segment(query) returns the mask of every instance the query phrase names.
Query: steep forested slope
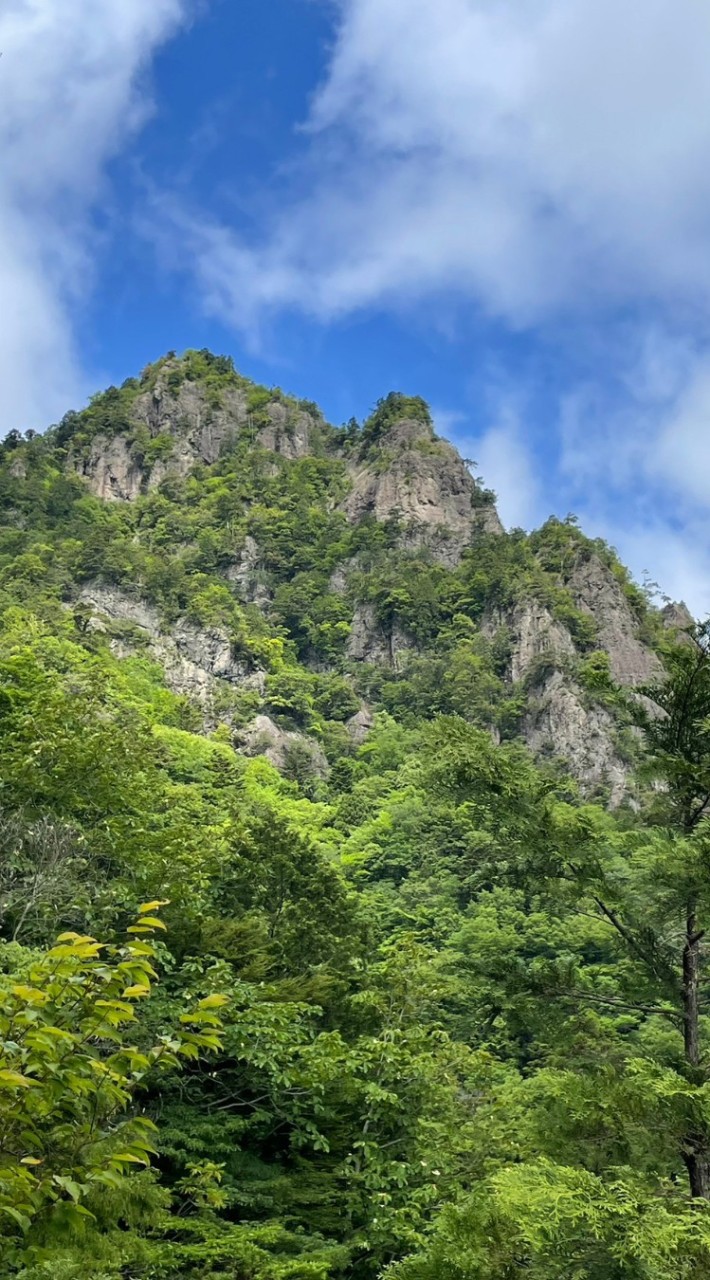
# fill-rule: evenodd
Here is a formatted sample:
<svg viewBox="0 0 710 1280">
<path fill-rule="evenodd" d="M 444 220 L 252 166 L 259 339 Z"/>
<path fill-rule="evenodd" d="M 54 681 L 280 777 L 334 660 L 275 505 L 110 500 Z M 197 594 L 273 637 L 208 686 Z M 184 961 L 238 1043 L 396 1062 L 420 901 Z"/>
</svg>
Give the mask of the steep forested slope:
<svg viewBox="0 0 710 1280">
<path fill-rule="evenodd" d="M 0 1029 L 0 1220 L 7 1275 L 181 1280 L 399 1276 L 468 1280 L 703 1277 L 710 1265 L 710 1144 L 703 1019 L 709 685 L 705 638 L 680 607 L 656 611 L 607 547 L 557 519 L 530 536 L 502 530 L 491 494 L 433 428 L 422 400 L 390 394 L 363 426 L 329 427 L 314 406 L 250 384 L 222 356 L 172 354 L 38 437 L 11 436 L 0 449 Z"/>
</svg>

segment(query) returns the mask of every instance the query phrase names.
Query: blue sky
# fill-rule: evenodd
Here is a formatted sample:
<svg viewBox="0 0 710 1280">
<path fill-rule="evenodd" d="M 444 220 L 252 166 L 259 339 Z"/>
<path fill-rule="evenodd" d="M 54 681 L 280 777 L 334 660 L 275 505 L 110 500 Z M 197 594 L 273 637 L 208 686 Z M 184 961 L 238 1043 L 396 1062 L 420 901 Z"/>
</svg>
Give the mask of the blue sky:
<svg viewBox="0 0 710 1280">
<path fill-rule="evenodd" d="M 704 0 L 645 0 L 544 0 L 238 0 L 6 0 L 0 12 L 0 430 L 45 426 L 101 385 L 121 380 L 167 350 L 201 345 L 232 354 L 245 374 L 319 401 L 332 422 L 363 415 L 391 388 L 424 395 L 439 425 L 498 492 L 505 523 L 531 528 L 550 514 L 578 513 L 587 532 L 609 538 L 639 577 L 646 568 L 668 594 L 686 599 L 699 615 L 710 609 L 710 283 L 710 10 Z"/>
</svg>

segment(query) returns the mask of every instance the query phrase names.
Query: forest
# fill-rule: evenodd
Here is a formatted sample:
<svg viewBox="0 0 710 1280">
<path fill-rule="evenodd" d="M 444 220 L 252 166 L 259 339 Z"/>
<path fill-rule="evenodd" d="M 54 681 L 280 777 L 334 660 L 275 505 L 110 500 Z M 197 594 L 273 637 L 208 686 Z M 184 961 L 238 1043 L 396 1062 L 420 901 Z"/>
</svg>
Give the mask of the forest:
<svg viewBox="0 0 710 1280">
<path fill-rule="evenodd" d="M 0 449 L 0 1275 L 25 1280 L 701 1280 L 710 1275 L 710 1077 L 707 942 L 710 909 L 710 629 L 699 623 L 672 630 L 606 546 L 586 539 L 574 520 L 552 520 L 532 535 L 481 530 L 453 565 L 404 538 L 401 512 L 349 522 L 341 509 L 355 464 L 386 472 L 391 424 L 428 417 L 422 400 L 390 395 L 363 426 L 329 427 L 310 405 L 247 383 L 226 358 L 195 352 L 158 363 L 41 435 L 12 433 Z M 629 778 L 626 799 L 612 804 L 604 782 L 586 788 L 558 759 L 533 753 L 520 734 L 546 656 L 521 680 L 510 679 L 511 632 L 484 620 L 533 599 L 571 638 L 563 670 L 614 725 Z M 138 421 L 134 407 L 143 391 L 185 396 L 187 383 L 217 415 L 228 393 L 243 397 L 246 419 L 215 458 L 143 486 L 133 501 L 106 501 L 90 490 L 83 462 L 121 437 L 141 474 L 170 458 L 175 432 Z M 594 554 L 617 585 L 660 674 L 637 690 L 616 684 L 592 618 L 574 602 L 564 565 Z M 136 620 L 96 616 L 97 589 L 150 609 L 166 635 L 226 636 L 237 679 L 222 684 L 207 707 L 174 687 Z M 409 637 L 400 665 L 348 653 L 356 600 L 385 634 Z M 287 422 L 309 414 L 314 424 L 309 452 L 289 458 L 258 443 L 275 403 Z M 259 548 L 265 596 L 258 600 L 230 570 L 249 539 Z M 285 743 L 278 767 L 248 736 L 257 715 L 277 726 Z M 419 459 L 437 458 L 437 440 L 422 437 Z M 476 519 L 494 496 L 477 487 Z M 364 706 L 367 732 L 350 731 Z"/>
</svg>

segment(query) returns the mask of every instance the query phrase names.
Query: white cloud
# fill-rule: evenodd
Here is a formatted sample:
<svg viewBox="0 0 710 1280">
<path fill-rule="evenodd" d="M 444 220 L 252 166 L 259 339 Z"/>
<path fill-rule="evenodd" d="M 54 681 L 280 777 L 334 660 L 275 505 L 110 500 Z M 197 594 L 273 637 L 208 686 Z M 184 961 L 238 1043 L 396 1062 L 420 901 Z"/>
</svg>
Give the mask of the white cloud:
<svg viewBox="0 0 710 1280">
<path fill-rule="evenodd" d="M 325 318 L 362 306 L 420 297 L 442 290 L 462 293 L 517 325 L 565 308 L 662 298 L 704 304 L 710 291 L 710 85 L 705 62 L 710 39 L 710 8 L 701 0 L 648 0 L 640 12 L 637 0 L 439 0 L 339 0 L 340 21 L 328 74 L 311 107 L 309 168 L 300 177 L 306 193 L 280 205 L 263 235 L 248 244 L 223 227 L 190 223 L 191 240 L 211 306 L 248 328 L 263 310 L 291 305 Z"/>
<path fill-rule="evenodd" d="M 710 572 L 710 446 L 704 424 L 710 409 L 710 325 L 710 75 L 710 5 L 701 0 L 531 0 L 336 0 L 337 28 L 325 79 L 315 94 L 305 129 L 305 157 L 289 195 L 281 182 L 269 218 L 262 201 L 252 236 L 195 212 L 176 214 L 184 255 L 197 275 L 206 308 L 253 339 L 268 316 L 293 309 L 325 321 L 367 307 L 403 308 L 459 298 L 509 329 L 535 328 L 542 335 L 574 320 L 597 332 L 598 368 L 569 388 L 560 406 L 549 392 L 549 422 L 543 449 L 516 423 L 492 418 L 476 450 L 485 477 L 498 489 L 507 521 L 524 523 L 544 506 L 562 515 L 572 508 L 596 521 L 635 562 L 662 563 L 668 590 L 700 599 Z M 602 335 L 613 330 L 623 347 L 607 367 Z M 529 458 L 543 452 L 546 471 L 535 482 Z M 683 567 L 694 553 L 697 572 Z"/>
<path fill-rule="evenodd" d="M 653 467 L 659 479 L 704 507 L 710 507 L 710 360 L 699 363 L 692 377 L 671 408 L 661 427 L 652 460 Z"/>
<path fill-rule="evenodd" d="M 539 517 L 540 507 L 540 496 L 537 472 L 520 423 L 515 417 L 494 424 L 473 446 L 479 470 L 485 484 L 496 491 L 498 511 L 504 524 L 510 528 L 530 528 Z"/>
<path fill-rule="evenodd" d="M 498 510 L 504 524 L 510 528 L 529 528 L 546 514 L 541 507 L 541 491 L 538 469 L 526 430 L 527 410 L 521 388 L 507 387 L 499 377 L 494 377 L 483 387 L 483 396 L 488 424 L 484 431 L 473 434 L 466 427 L 466 415 L 460 412 L 434 413 L 436 429 L 453 441 L 463 456 L 474 460 L 476 473 L 485 485 L 496 492 Z"/>
<path fill-rule="evenodd" d="M 497 496 L 497 508 L 503 522 L 509 528 L 528 528 L 548 514 L 541 505 L 541 488 L 537 465 L 526 428 L 527 407 L 522 387 L 514 388 L 506 384 L 499 371 L 490 370 L 482 387 L 477 387 L 478 398 L 483 400 L 487 425 L 484 431 L 472 432 L 466 413 L 458 409 L 432 408 L 432 416 L 436 432 L 451 440 L 485 486 L 494 490 Z"/>
<path fill-rule="evenodd" d="M 431 405 L 430 410 L 436 434 L 451 439 L 466 422 L 466 415 L 462 410 L 444 408 Z"/>
<path fill-rule="evenodd" d="M 638 361 L 630 360 L 624 372 L 626 393 L 616 385 L 590 382 L 576 387 L 562 398 L 558 426 L 560 475 L 569 488 L 599 499 L 604 492 L 618 496 L 626 491 L 634 508 L 646 505 L 656 519 L 663 511 L 689 519 L 692 513 L 710 509 L 710 354 L 704 349 L 657 333 L 648 334 Z"/>
<path fill-rule="evenodd" d="M 7 0 L 0 10 L 0 155 L 0 295 L 2 302 L 0 326 L 0 436 L 11 428 L 41 427 L 79 398 L 83 392 L 81 364 L 72 341 L 72 314 L 90 289 L 92 240 L 89 217 L 95 203 L 105 194 L 102 185 L 105 164 L 140 124 L 150 106 L 142 75 L 157 45 L 169 36 L 185 13 L 181 0 Z"/>
<path fill-rule="evenodd" d="M 638 578 L 646 570 L 660 585 L 662 590 L 685 600 L 698 616 L 710 612 L 710 359 L 704 349 L 656 330 L 644 333 L 638 342 L 630 342 L 628 363 L 622 370 L 627 394 L 621 393 L 616 383 L 588 382 L 563 397 L 554 435 L 557 450 L 545 483 L 552 509 L 559 515 L 569 508 L 579 515 L 586 532 L 609 539 Z"/>
</svg>

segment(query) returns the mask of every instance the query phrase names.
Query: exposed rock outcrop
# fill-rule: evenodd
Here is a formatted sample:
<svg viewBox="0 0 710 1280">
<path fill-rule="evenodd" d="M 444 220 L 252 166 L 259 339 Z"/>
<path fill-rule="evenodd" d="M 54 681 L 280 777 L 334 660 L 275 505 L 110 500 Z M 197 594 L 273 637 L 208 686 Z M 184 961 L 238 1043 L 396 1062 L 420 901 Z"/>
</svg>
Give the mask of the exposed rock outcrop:
<svg viewBox="0 0 710 1280">
<path fill-rule="evenodd" d="M 454 566 L 477 531 L 503 532 L 494 506 L 481 502 L 481 491 L 455 448 L 447 442 L 436 438 L 428 424 L 422 421 L 405 419 L 391 426 L 375 451 L 366 452 L 363 458 L 350 466 L 351 490 L 341 506 L 349 521 L 356 523 L 369 516 L 383 522 L 398 514 L 404 525 L 404 544 L 409 547 L 428 545 L 440 563 Z"/>
<path fill-rule="evenodd" d="M 169 630 L 164 628 L 157 610 L 151 605 L 116 588 L 96 584 L 83 588 L 78 599 L 91 611 L 88 627 L 110 630 L 106 623 L 131 623 L 144 635 L 133 638 L 125 634 L 116 636 L 109 642 L 112 650 L 119 657 L 146 651 L 164 670 L 166 683 L 174 692 L 190 699 L 203 711 L 209 728 L 215 719 L 215 704 L 220 701 L 228 688 L 250 689 L 263 694 L 265 676 L 263 672 L 251 670 L 246 663 L 234 657 L 228 634 L 218 628 L 202 628 L 186 619 L 181 619 Z"/>
<path fill-rule="evenodd" d="M 77 471 L 87 479 L 91 493 L 105 501 L 132 501 L 139 495 L 146 480 L 143 468 L 133 454 L 127 438 L 122 435 L 111 438 L 99 434 L 92 440 L 87 455 L 75 463 Z"/>
<path fill-rule="evenodd" d="M 170 470 L 185 475 L 197 460 L 209 464 L 216 462 L 227 443 L 235 437 L 239 427 L 247 418 L 246 393 L 236 386 L 220 390 L 218 403 L 210 403 L 207 399 L 203 387 L 187 379 L 175 390 L 170 388 L 167 381 L 168 373 L 164 372 L 153 390 L 140 395 L 134 403 L 132 417 L 136 423 L 145 425 L 153 437 L 160 435 L 172 436 L 175 441 L 174 453 L 169 460 Z"/>
<path fill-rule="evenodd" d="M 106 500 L 133 501 L 142 493 L 152 491 L 168 476 L 185 477 L 197 463 L 212 465 L 244 429 L 253 430 L 246 391 L 237 386 L 222 388 L 217 396 L 208 397 L 203 386 L 187 379 L 175 387 L 170 385 L 170 376 L 180 367 L 178 361 L 164 365 L 156 384 L 136 397 L 130 409 L 130 429 L 112 436 L 101 434 L 94 437 L 85 451 L 70 455 L 70 465 L 87 479 L 91 492 Z M 293 408 L 276 398 L 263 411 L 267 419 L 252 435 L 257 446 L 289 459 L 301 457 L 310 452 L 313 419 L 307 412 Z M 145 448 L 145 438 L 161 446 L 157 449 Z"/>
<path fill-rule="evenodd" d="M 359 603 L 355 609 L 347 649 L 348 658 L 357 662 L 387 666 L 397 671 L 401 670 L 407 654 L 416 648 L 415 642 L 405 631 L 395 624 L 388 635 L 379 623 L 374 606 L 369 603 Z"/>
<path fill-rule="evenodd" d="M 694 620 L 693 616 L 683 601 L 668 603 L 661 611 L 661 616 L 664 626 L 670 630 L 681 631 L 693 626 Z"/>
<path fill-rule="evenodd" d="M 366 740 L 370 733 L 374 724 L 374 714 L 369 706 L 363 705 L 346 723 L 346 727 L 353 742 L 356 746 L 360 746 Z"/>
<path fill-rule="evenodd" d="M 184 477 L 197 462 L 210 464 L 215 462 L 229 441 L 233 440 L 247 417 L 245 393 L 238 388 L 228 388 L 221 392 L 219 405 L 210 405 L 200 385 L 185 380 L 175 391 L 166 384 L 170 369 L 169 364 L 154 388 L 139 395 L 133 403 L 130 418 L 133 431 L 109 437 L 103 434 L 95 436 L 86 452 L 75 457 L 70 452 L 70 464 L 86 478 L 92 493 L 105 500 L 132 501 L 141 493 L 153 490 L 169 475 Z M 164 443 L 158 457 L 152 457 L 139 442 L 144 437 L 133 438 L 136 430 Z"/>
<path fill-rule="evenodd" d="M 230 582 L 236 585 L 242 600 L 247 603 L 253 603 L 262 608 L 266 607 L 271 599 L 271 593 L 264 579 L 264 570 L 260 551 L 258 545 L 253 537 L 247 536 L 239 558 L 226 571 L 225 575 Z"/>
<path fill-rule="evenodd" d="M 637 619 L 619 584 L 611 572 L 595 554 L 577 562 L 567 584 L 578 607 L 592 617 L 596 623 L 599 647 L 608 652 L 612 677 L 619 684 L 632 687 L 644 684 L 658 678 L 662 671 L 660 662 L 652 650 L 639 639 Z"/>
<path fill-rule="evenodd" d="M 574 656 L 576 652 L 573 640 L 567 628 L 553 617 L 549 610 L 537 600 L 530 600 L 505 613 L 500 610 L 489 611 L 482 623 L 483 634 L 491 638 L 505 625 L 509 636 L 511 652 L 509 678 L 514 682 L 524 681 L 542 658 L 548 658 L 553 662 Z"/>
<path fill-rule="evenodd" d="M 578 781 L 584 794 L 596 794 L 606 789 L 611 805 L 622 803 L 629 783 L 629 765 L 619 755 L 617 725 L 611 713 L 603 706 L 590 704 L 575 678 L 575 663 L 580 659 L 570 631 L 538 600 L 530 599 L 506 612 L 491 610 L 484 620 L 482 630 L 492 639 L 501 627 L 505 627 L 510 645 L 509 680 L 527 685 L 528 707 L 520 726 L 520 735 L 535 754 L 559 758 Z M 620 619 L 614 613 L 616 598 L 609 591 L 596 608 L 605 628 L 599 641 L 615 644 L 616 680 L 624 673 L 627 685 L 641 683 L 640 672 L 653 670 L 656 656 L 642 647 L 631 629 L 631 613 L 624 598 Z M 589 598 L 595 603 L 591 578 L 582 578 Z M 638 659 L 637 646 L 642 648 L 646 666 Z M 615 658 L 610 651 L 610 669 Z M 605 575 L 601 580 L 607 586 Z"/>
<path fill-rule="evenodd" d="M 313 420 L 307 413 L 300 411 L 296 414 L 291 413 L 286 405 L 275 402 L 269 408 L 270 423 L 259 430 L 256 440 L 259 447 L 278 454 L 288 459 L 295 459 L 310 454 Z"/>
<path fill-rule="evenodd" d="M 530 748 L 536 755 L 554 757 L 563 760 L 586 794 L 607 790 L 611 806 L 618 806 L 626 797 L 628 785 L 628 769 L 619 757 L 615 744 L 616 726 L 609 712 L 600 706 L 586 707 L 578 690 L 566 680 L 561 672 L 557 671 L 550 674 L 533 693 L 533 700 L 522 724 L 522 735 Z"/>
<path fill-rule="evenodd" d="M 152 491 L 168 477 L 185 477 L 197 463 L 211 465 L 246 430 L 257 447 L 271 453 L 288 461 L 308 456 L 314 449 L 315 418 L 307 411 L 276 396 L 254 416 L 249 413 L 249 392 L 236 384 L 211 393 L 200 383 L 183 377 L 180 360 L 165 361 L 154 385 L 140 392 L 129 405 L 126 429 L 115 434 L 99 433 L 86 445 L 69 450 L 69 465 L 85 477 L 92 492 L 107 501 L 133 501 L 141 494 Z M 389 424 L 376 444 L 363 445 L 358 461 L 346 460 L 351 489 L 340 505 L 350 523 L 358 523 L 368 516 L 383 522 L 397 515 L 401 528 L 401 544 L 408 550 L 426 546 L 440 563 L 453 567 L 479 532 L 503 532 L 497 512 L 453 446 L 435 436 L 428 421 L 404 417 Z"/>
<path fill-rule="evenodd" d="M 304 734 L 282 729 L 267 715 L 258 715 L 243 729 L 235 735 L 235 745 L 245 754 L 251 756 L 263 755 L 281 772 L 296 772 L 304 766 L 313 776 L 326 777 L 329 771 L 328 762 L 319 744 Z"/>
</svg>

